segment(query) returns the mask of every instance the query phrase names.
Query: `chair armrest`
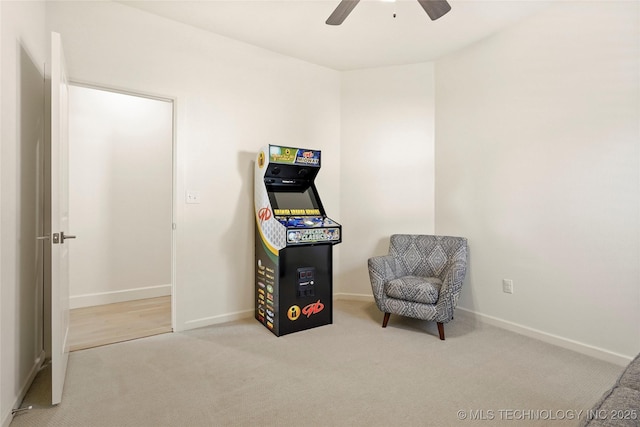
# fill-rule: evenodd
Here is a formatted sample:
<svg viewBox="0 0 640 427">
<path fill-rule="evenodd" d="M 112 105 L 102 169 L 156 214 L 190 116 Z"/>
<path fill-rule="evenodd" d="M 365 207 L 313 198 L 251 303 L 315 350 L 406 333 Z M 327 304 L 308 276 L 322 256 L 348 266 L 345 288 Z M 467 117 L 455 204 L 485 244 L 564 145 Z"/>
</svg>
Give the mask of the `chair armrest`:
<svg viewBox="0 0 640 427">
<path fill-rule="evenodd" d="M 374 298 L 379 307 L 381 307 L 379 301 L 383 300 L 385 295 L 384 292 L 384 284 L 396 278 L 396 262 L 393 256 L 389 255 L 384 256 L 379 256 L 368 258 L 368 270 Z"/>
<path fill-rule="evenodd" d="M 453 312 L 457 305 L 459 295 L 465 278 L 467 265 L 466 261 L 458 260 L 451 265 L 445 273 L 443 282 L 440 290 L 438 302 L 436 303 L 437 321 L 442 322 L 447 322 L 453 318 Z"/>
</svg>

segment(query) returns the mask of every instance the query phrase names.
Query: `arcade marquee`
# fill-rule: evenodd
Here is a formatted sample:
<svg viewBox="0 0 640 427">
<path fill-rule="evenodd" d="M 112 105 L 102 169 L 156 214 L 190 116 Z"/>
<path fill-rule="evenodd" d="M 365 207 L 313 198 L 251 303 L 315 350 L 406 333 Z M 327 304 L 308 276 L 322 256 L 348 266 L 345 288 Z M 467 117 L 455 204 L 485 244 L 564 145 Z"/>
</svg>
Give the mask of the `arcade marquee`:
<svg viewBox="0 0 640 427">
<path fill-rule="evenodd" d="M 321 152 L 316 150 L 270 145 L 259 150 L 255 166 L 255 267 L 255 315 L 256 319 L 277 336 L 283 335 L 332 323 L 332 246 L 341 242 L 341 225 L 327 217 L 314 182 L 321 166 Z"/>
</svg>

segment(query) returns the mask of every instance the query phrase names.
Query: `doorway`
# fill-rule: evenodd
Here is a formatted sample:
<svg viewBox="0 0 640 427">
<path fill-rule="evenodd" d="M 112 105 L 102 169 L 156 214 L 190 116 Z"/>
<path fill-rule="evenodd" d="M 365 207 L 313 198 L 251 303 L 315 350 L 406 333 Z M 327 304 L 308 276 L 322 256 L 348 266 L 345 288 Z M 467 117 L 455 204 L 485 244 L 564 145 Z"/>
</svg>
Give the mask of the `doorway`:
<svg viewBox="0 0 640 427">
<path fill-rule="evenodd" d="M 78 237 L 71 248 L 69 277 L 70 295 L 70 346 L 72 351 L 172 331 L 172 242 L 174 170 L 173 101 L 72 83 L 69 88 L 69 183 L 70 227 Z"/>
</svg>

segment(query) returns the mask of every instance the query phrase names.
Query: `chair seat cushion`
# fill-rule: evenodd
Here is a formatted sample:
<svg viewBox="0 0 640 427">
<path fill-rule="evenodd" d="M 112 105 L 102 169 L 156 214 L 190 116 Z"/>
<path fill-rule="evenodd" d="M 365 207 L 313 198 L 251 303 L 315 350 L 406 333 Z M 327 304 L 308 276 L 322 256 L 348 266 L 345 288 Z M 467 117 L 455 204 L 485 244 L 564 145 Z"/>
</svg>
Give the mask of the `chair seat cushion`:
<svg viewBox="0 0 640 427">
<path fill-rule="evenodd" d="M 442 283 L 440 279 L 431 277 L 406 276 L 389 281 L 384 286 L 384 290 L 387 296 L 402 300 L 422 303 L 427 304 L 434 304 L 438 301 L 439 293 Z"/>
</svg>

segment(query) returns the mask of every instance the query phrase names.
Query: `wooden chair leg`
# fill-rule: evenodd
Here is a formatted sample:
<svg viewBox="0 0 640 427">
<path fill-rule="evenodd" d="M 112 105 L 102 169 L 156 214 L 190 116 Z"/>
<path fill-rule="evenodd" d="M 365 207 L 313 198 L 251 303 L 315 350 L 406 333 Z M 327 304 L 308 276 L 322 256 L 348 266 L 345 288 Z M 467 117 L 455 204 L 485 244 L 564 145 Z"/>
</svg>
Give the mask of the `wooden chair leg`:
<svg viewBox="0 0 640 427">
<path fill-rule="evenodd" d="M 443 323 L 439 322 L 437 322 L 437 324 L 439 335 L 440 340 L 445 340 L 444 328 Z"/>
<path fill-rule="evenodd" d="M 382 326 L 384 328 L 386 328 L 389 320 L 390 314 L 388 312 L 384 314 L 384 316 Z"/>
</svg>

